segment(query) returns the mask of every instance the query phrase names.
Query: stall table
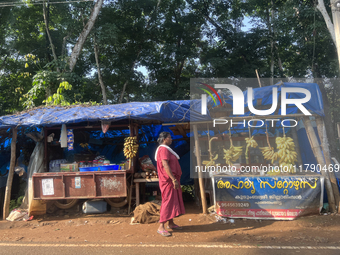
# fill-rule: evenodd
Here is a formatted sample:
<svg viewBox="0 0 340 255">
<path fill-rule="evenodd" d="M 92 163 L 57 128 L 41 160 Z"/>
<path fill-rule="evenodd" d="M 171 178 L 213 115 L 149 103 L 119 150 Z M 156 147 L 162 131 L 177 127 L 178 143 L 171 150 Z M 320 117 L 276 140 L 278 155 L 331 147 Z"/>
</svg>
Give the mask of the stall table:
<svg viewBox="0 0 340 255">
<path fill-rule="evenodd" d="M 140 183 L 155 182 L 159 182 L 159 179 L 157 178 L 153 178 L 147 179 L 141 178 L 139 179 L 134 179 L 134 183 L 136 184 L 136 205 L 137 207 L 140 203 L 139 184 Z"/>
</svg>

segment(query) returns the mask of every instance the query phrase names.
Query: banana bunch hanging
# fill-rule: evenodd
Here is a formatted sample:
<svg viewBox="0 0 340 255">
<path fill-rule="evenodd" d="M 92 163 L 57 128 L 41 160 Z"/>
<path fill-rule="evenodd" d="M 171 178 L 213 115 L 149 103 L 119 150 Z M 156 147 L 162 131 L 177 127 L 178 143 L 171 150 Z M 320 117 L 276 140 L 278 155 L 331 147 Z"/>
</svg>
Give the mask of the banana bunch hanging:
<svg viewBox="0 0 340 255">
<path fill-rule="evenodd" d="M 126 137 L 124 140 L 124 150 L 123 148 L 124 155 L 126 158 L 130 158 L 130 159 L 136 156 L 139 146 L 137 142 L 137 137 Z"/>
<path fill-rule="evenodd" d="M 233 165 L 232 163 L 238 160 L 238 159 L 242 154 L 243 146 L 234 147 L 233 144 L 231 133 L 230 129 L 229 128 L 230 135 L 229 133 L 230 147 L 228 150 L 224 149 L 223 148 L 224 154 L 224 159 L 226 160 L 226 164 L 229 165 Z"/>
<path fill-rule="evenodd" d="M 251 136 L 251 138 L 245 138 L 246 144 L 247 144 L 247 148 L 252 147 L 252 148 L 256 148 L 258 145 L 256 141 L 254 140 L 254 136 Z"/>
<path fill-rule="evenodd" d="M 215 154 L 217 155 L 213 158 L 210 158 L 210 161 L 203 161 L 202 164 L 208 166 L 213 166 L 218 165 L 220 164 L 215 164 L 215 162 L 218 158 L 218 154 Z"/>
<path fill-rule="evenodd" d="M 265 160 L 271 160 L 272 165 L 276 159 L 277 161 L 278 155 L 275 151 L 273 146 L 272 148 L 269 141 L 269 136 L 267 130 L 267 126 L 266 128 L 266 132 L 267 142 L 268 146 L 266 147 L 259 147 L 259 148 L 261 151 Z"/>
<path fill-rule="evenodd" d="M 80 146 L 83 148 L 88 148 L 89 144 L 87 143 L 80 143 Z"/>
<path fill-rule="evenodd" d="M 246 151 L 245 153 L 246 163 L 249 164 L 249 157 L 248 155 L 249 147 L 256 148 L 258 145 L 256 141 L 254 140 L 254 136 L 250 136 L 252 137 L 245 138 L 246 144 Z"/>
<path fill-rule="evenodd" d="M 295 162 L 297 162 L 297 154 L 295 150 L 295 145 L 293 139 L 289 137 L 283 136 L 285 137 L 277 137 L 276 140 L 277 147 L 278 151 L 277 154 L 279 158 L 280 158 L 279 163 L 282 168 L 284 167 L 288 167 L 290 173 L 292 173 L 295 171 L 293 165 L 294 167 Z"/>
<path fill-rule="evenodd" d="M 242 146 L 234 147 L 232 144 L 231 146 L 228 150 L 224 149 L 223 148 L 224 153 L 224 157 L 222 157 L 226 160 L 226 164 L 229 165 L 233 165 L 232 163 L 238 160 L 239 158 L 242 154 L 243 147 Z"/>
<path fill-rule="evenodd" d="M 211 144 L 213 140 L 218 139 L 217 137 L 214 137 L 209 140 L 209 152 L 210 160 L 208 161 L 203 161 L 202 164 L 208 166 L 213 166 L 217 165 L 217 166 L 220 164 L 215 164 L 215 162 L 218 158 L 218 154 L 216 154 L 215 158 L 212 153 L 212 148 Z"/>
<path fill-rule="evenodd" d="M 279 155 L 275 152 L 274 147 L 259 147 L 259 148 L 261 151 L 265 160 L 271 160 L 272 165 L 276 159 L 277 161 L 278 156 Z"/>
</svg>

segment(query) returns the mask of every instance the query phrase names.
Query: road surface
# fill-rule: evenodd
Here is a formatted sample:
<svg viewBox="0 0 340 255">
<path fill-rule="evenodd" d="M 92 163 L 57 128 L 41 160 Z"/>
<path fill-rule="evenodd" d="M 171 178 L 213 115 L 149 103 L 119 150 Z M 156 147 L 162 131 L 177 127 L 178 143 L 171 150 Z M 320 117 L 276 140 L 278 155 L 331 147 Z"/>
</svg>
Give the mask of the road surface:
<svg viewBox="0 0 340 255">
<path fill-rule="evenodd" d="M 139 254 L 149 254 L 166 255 L 170 254 L 181 255 L 215 254 L 217 255 L 221 254 L 236 255 L 250 255 L 275 254 L 279 255 L 284 254 L 307 254 L 316 255 L 322 253 L 333 255 L 340 253 L 340 246 L 320 246 L 316 247 L 306 246 L 255 246 L 235 245 L 235 246 L 219 244 L 178 244 L 174 243 L 164 244 L 99 244 L 92 243 L 84 244 L 71 244 L 35 243 L 6 243 L 2 242 L 0 245 L 0 254 L 22 254 L 29 255 L 46 254 L 50 255 L 61 254 L 65 255 L 84 254 L 99 254 L 103 255 L 110 254 L 125 254 L 130 255 Z"/>
</svg>

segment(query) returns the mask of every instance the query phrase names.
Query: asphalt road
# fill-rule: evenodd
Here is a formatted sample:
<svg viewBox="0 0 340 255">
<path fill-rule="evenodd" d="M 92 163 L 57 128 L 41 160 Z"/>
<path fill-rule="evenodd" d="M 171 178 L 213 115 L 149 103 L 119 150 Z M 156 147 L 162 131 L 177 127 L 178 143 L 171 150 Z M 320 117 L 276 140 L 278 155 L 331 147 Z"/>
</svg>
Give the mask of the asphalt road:
<svg viewBox="0 0 340 255">
<path fill-rule="evenodd" d="M 253 246 L 234 246 L 219 244 L 156 244 L 152 245 L 134 244 L 75 244 L 58 244 L 36 243 L 19 243 L 0 243 L 0 254 L 20 254 L 31 255 L 46 254 L 50 255 L 61 254 L 65 255 L 84 254 L 99 254 L 103 255 L 110 254 L 139 254 L 149 254 L 166 255 L 170 254 L 181 255 L 216 254 L 240 255 L 275 254 L 279 255 L 284 254 L 307 254 L 316 255 L 321 253 L 334 255 L 340 253 L 340 247 L 334 246 L 305 247 L 303 246 Z"/>
</svg>

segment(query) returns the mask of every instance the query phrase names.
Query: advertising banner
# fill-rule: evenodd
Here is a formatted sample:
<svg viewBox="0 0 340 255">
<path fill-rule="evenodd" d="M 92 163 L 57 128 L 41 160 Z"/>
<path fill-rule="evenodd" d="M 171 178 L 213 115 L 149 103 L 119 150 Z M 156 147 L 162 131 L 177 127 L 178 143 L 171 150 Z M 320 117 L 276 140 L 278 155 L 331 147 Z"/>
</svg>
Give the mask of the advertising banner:
<svg viewBox="0 0 340 255">
<path fill-rule="evenodd" d="M 267 176 L 223 176 L 217 175 L 213 177 L 216 211 L 221 216 L 233 218 L 268 219 L 291 220 L 300 216 L 312 214 L 318 214 L 322 208 L 323 202 L 324 178 L 318 175 L 281 176 L 279 177 Z"/>
</svg>

